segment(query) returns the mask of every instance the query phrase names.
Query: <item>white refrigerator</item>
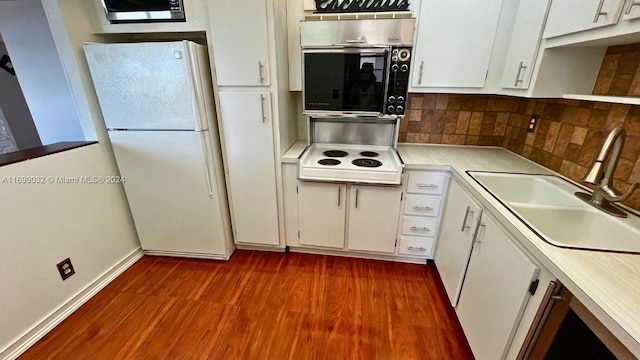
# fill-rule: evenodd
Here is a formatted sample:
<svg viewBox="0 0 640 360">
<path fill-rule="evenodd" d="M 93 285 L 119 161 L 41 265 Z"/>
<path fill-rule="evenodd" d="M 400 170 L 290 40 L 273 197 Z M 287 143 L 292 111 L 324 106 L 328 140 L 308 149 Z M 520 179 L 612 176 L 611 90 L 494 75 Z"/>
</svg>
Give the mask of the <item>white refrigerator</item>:
<svg viewBox="0 0 640 360">
<path fill-rule="evenodd" d="M 124 187 L 143 251 L 149 254 L 209 258 L 228 258 L 233 249 L 233 244 L 213 95 L 211 76 L 206 47 L 187 41 L 167 42 L 98 44 L 85 44 L 84 49 L 93 82 L 119 169 L 124 179 Z"/>
</svg>

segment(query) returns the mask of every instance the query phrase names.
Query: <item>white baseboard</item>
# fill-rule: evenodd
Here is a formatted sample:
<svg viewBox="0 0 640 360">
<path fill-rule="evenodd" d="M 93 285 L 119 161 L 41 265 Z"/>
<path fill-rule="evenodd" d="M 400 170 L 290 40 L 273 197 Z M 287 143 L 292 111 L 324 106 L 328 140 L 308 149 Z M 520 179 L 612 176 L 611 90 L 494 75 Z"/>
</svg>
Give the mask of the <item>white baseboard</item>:
<svg viewBox="0 0 640 360">
<path fill-rule="evenodd" d="M 144 256 L 144 252 L 139 248 L 128 255 L 81 291 L 75 296 L 65 303 L 13 343 L 3 350 L 0 354 L 0 359 L 7 360 L 11 360 L 15 359 L 48 333 L 81 306 L 128 268 Z"/>
<path fill-rule="evenodd" d="M 302 247 L 289 247 L 289 252 L 306 253 L 320 255 L 340 256 L 344 257 L 359 258 L 396 262 L 419 264 L 423 265 L 427 263 L 428 259 L 423 257 L 416 257 L 392 255 L 382 255 L 354 252 L 343 251 Z"/>
</svg>

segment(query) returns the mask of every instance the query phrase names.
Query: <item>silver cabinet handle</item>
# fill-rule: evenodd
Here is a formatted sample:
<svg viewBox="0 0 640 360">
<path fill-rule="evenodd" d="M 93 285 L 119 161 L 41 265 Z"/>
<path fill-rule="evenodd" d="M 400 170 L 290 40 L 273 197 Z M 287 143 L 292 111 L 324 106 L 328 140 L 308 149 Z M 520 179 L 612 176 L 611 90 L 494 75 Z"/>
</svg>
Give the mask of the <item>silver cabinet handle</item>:
<svg viewBox="0 0 640 360">
<path fill-rule="evenodd" d="M 426 227 L 421 227 L 411 226 L 410 229 L 414 231 L 431 231 L 431 229 Z"/>
<path fill-rule="evenodd" d="M 523 65 L 523 64 L 522 60 L 519 64 L 517 73 L 514 85 L 515 86 L 517 87 L 520 83 L 523 83 L 523 81 L 520 77 L 522 70 L 526 69 L 527 67 Z"/>
<path fill-rule="evenodd" d="M 413 209 L 419 211 L 430 211 L 435 210 L 431 207 L 427 206 L 413 206 Z"/>
<path fill-rule="evenodd" d="M 360 189 L 356 188 L 355 204 L 355 206 L 356 210 L 358 207 L 358 194 L 359 190 Z"/>
<path fill-rule="evenodd" d="M 415 185 L 417 186 L 415 187 L 422 188 L 437 188 L 439 187 L 435 184 L 424 184 L 420 183 Z"/>
<path fill-rule="evenodd" d="M 264 66 L 262 62 L 263 61 L 258 61 L 259 68 L 259 72 L 260 82 L 262 85 L 264 82 L 263 70 Z"/>
<path fill-rule="evenodd" d="M 419 247 L 409 246 L 406 248 L 411 251 L 413 250 L 414 251 L 419 251 L 423 252 L 428 250 L 427 249 L 423 247 Z"/>
<path fill-rule="evenodd" d="M 419 72 L 418 85 L 421 85 L 423 72 L 424 62 L 425 61 L 421 61 L 421 66 L 420 64 Z"/>
<path fill-rule="evenodd" d="M 635 1 L 635 0 L 633 1 L 629 1 L 627 8 L 625 11 L 625 15 L 626 13 L 627 15 L 631 13 L 633 6 L 635 6 L 640 5 L 640 1 Z"/>
<path fill-rule="evenodd" d="M 265 100 L 265 96 L 264 94 L 260 94 L 261 100 L 261 107 L 262 119 L 262 123 L 265 123 L 267 119 L 265 112 L 265 106 L 264 104 Z"/>
<path fill-rule="evenodd" d="M 337 206 L 340 207 L 341 203 L 341 188 L 342 187 L 338 186 L 338 199 Z"/>
<path fill-rule="evenodd" d="M 485 224 L 482 224 L 481 217 L 481 215 L 478 219 L 475 231 L 474 230 L 473 243 L 480 243 L 481 241 L 477 239 L 479 233 L 479 229 L 482 227 L 485 227 Z"/>
<path fill-rule="evenodd" d="M 604 5 L 604 1 L 606 0 L 600 0 L 594 18 L 593 23 L 597 23 L 599 19 L 600 16 L 603 16 L 608 14 L 608 12 L 603 12 L 602 9 Z"/>
<path fill-rule="evenodd" d="M 470 227 L 471 226 L 467 225 L 467 221 L 469 214 L 474 214 L 474 211 L 471 211 L 471 210 L 470 206 L 467 206 L 461 229 L 461 233 L 465 231 L 465 229 L 469 229 Z"/>
</svg>

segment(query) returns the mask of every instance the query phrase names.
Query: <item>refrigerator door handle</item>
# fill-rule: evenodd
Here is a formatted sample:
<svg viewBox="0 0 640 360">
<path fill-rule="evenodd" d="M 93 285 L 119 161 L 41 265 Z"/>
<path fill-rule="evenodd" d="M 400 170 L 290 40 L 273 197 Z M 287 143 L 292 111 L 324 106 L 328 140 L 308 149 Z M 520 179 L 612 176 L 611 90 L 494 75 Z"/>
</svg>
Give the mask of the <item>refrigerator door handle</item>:
<svg viewBox="0 0 640 360">
<path fill-rule="evenodd" d="M 207 184 L 210 198 L 214 198 L 213 187 L 212 174 L 212 170 L 211 166 L 212 160 L 210 156 L 210 149 L 211 151 L 210 141 L 208 137 L 209 135 L 208 131 L 199 131 L 202 138 L 202 142 L 201 142 L 204 158 L 205 167 Z"/>
</svg>

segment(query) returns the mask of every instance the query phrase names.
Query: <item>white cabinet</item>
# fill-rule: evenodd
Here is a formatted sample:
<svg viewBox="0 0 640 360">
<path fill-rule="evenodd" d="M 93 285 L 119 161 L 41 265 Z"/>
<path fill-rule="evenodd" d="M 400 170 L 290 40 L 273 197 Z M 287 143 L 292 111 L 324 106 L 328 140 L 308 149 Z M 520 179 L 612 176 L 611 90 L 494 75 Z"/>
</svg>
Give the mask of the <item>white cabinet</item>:
<svg viewBox="0 0 640 360">
<path fill-rule="evenodd" d="M 351 250 L 387 253 L 393 253 L 396 245 L 396 235 L 398 223 L 398 217 L 401 203 L 402 187 L 354 186 L 351 189 L 348 234 L 348 249 Z"/>
<path fill-rule="evenodd" d="M 533 280 L 538 276 L 539 268 L 515 246 L 509 236 L 503 232 L 489 214 L 485 212 L 482 216 L 479 232 L 474 240 L 474 245 L 456 311 L 466 337 L 476 359 L 500 359 L 505 356 L 525 306 L 530 296 L 529 289 Z"/>
<path fill-rule="evenodd" d="M 269 77 L 269 50 L 267 14 L 267 0 L 210 0 L 208 4 L 210 17 L 211 31 L 213 35 L 213 55 L 216 65 L 217 82 L 219 86 L 268 86 L 270 82 Z"/>
<path fill-rule="evenodd" d="M 345 218 L 347 203 L 347 188 L 346 184 L 342 184 L 307 182 L 301 182 L 298 186 L 298 194 L 299 234 L 300 244 L 304 245 L 339 248 L 344 248 L 345 230 Z"/>
<path fill-rule="evenodd" d="M 558 36 L 602 27 L 616 24 L 620 16 L 623 6 L 624 0 L 553 0 L 551 6 L 547 22 L 544 33 L 544 38 L 550 38 Z"/>
<path fill-rule="evenodd" d="M 462 188 L 454 178 L 450 183 L 445 208 L 443 213 L 440 234 L 436 249 L 434 260 L 452 306 L 456 306 L 472 247 L 474 231 L 482 211 L 480 207 Z"/>
<path fill-rule="evenodd" d="M 532 75 L 537 53 L 540 45 L 542 33 L 549 8 L 550 0 L 521 0 L 519 6 L 505 62 L 502 83 L 502 88 L 527 89 Z"/>
<path fill-rule="evenodd" d="M 640 18 L 640 1 L 634 0 L 627 0 L 624 6 L 624 8 L 622 16 L 622 20 L 626 21 Z"/>
<path fill-rule="evenodd" d="M 402 187 L 388 186 L 373 186 L 353 185 L 300 181 L 298 185 L 298 204 L 299 244 L 309 246 L 345 249 L 349 250 L 391 254 L 395 252 L 397 227 L 402 195 Z"/>
<path fill-rule="evenodd" d="M 502 0 L 422 0 L 415 43 L 411 85 L 415 88 L 426 87 L 457 87 L 464 88 L 473 87 L 480 88 L 484 86 L 490 61 L 501 8 Z"/>
<path fill-rule="evenodd" d="M 222 129 L 227 171 L 227 178 L 232 219 L 236 242 L 241 243 L 275 245 L 279 244 L 277 197 L 272 121 L 270 92 L 224 91 L 219 91 L 220 116 L 223 120 Z"/>
</svg>

